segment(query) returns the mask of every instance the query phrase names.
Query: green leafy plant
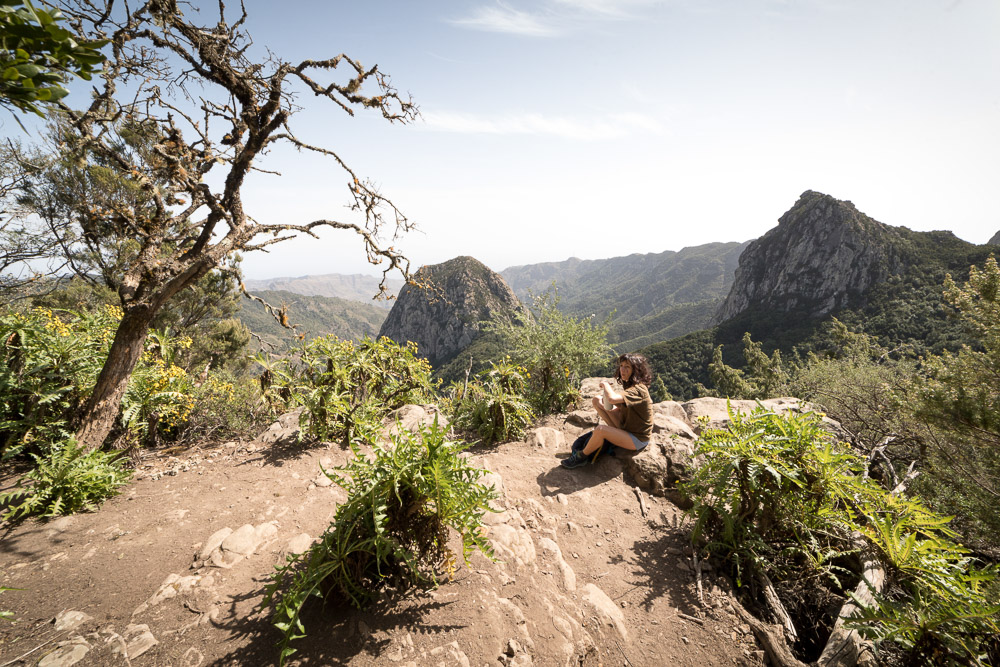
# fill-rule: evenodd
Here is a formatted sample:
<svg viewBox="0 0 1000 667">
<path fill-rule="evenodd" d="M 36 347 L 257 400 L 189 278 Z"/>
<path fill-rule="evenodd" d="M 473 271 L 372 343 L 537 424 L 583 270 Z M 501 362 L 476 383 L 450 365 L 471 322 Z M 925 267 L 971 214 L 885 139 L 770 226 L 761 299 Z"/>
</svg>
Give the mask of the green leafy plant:
<svg viewBox="0 0 1000 667">
<path fill-rule="evenodd" d="M 499 338 L 513 362 L 526 369 L 525 374 L 528 381 L 527 395 L 533 409 L 540 415 L 561 411 L 578 400 L 580 381 L 586 376 L 604 368 L 610 359 L 611 350 L 607 343 L 608 323 L 596 324 L 589 318 L 576 318 L 558 311 L 558 294 L 547 293 L 533 298 L 530 314 L 521 312 L 514 317 L 488 323 L 485 329 Z"/>
<path fill-rule="evenodd" d="M 105 452 L 98 450 L 87 452 L 71 438 L 54 447 L 44 456 L 32 454 L 36 466 L 20 479 L 16 488 L 0 495 L 0 506 L 5 508 L 2 518 L 7 521 L 16 522 L 32 516 L 45 518 L 73 513 L 84 510 L 93 511 L 105 500 L 117 494 L 119 488 L 129 481 L 132 473 L 123 466 L 120 453 Z"/>
<path fill-rule="evenodd" d="M 0 94 L 0 105 L 11 105 L 21 111 L 44 115 L 38 104 L 55 102 L 69 94 L 63 85 L 72 73 L 88 81 L 98 70 L 104 58 L 98 50 L 108 40 L 84 41 L 60 24 L 65 19 L 58 9 L 34 6 L 29 0 L 0 0 Z"/>
<path fill-rule="evenodd" d="M 292 359 L 279 360 L 258 356 L 257 360 L 265 369 L 261 382 L 264 394 L 273 405 L 305 406 L 300 419 L 304 432 L 312 437 L 323 440 L 342 438 L 349 442 L 357 438 L 374 439 L 383 417 L 391 411 L 405 404 L 423 402 L 432 395 L 434 387 L 429 364 L 417 355 L 414 344 L 400 345 L 385 337 L 376 340 L 366 337 L 357 343 L 331 336 L 314 339 L 303 344 Z"/>
<path fill-rule="evenodd" d="M 311 548 L 277 569 L 261 606 L 274 604 L 273 623 L 284 634 L 280 644 L 282 664 L 295 650 L 289 642 L 306 635 L 301 616 L 303 606 L 310 597 L 338 596 L 360 608 L 377 598 L 385 588 L 402 592 L 413 587 L 423 588 L 437 586 L 439 574 L 451 575 L 458 565 L 457 556 L 448 547 L 449 530 L 455 531 L 461 539 L 463 561 L 476 549 L 492 558 L 492 550 L 484 534 L 482 519 L 496 491 L 478 481 L 483 472 L 458 455 L 465 445 L 447 440 L 445 430 L 436 423 L 416 434 L 405 431 L 393 437 L 391 444 L 376 444 L 368 457 L 352 442 L 353 458 L 346 465 L 324 473 L 347 492 L 347 500 L 338 507 L 332 525 Z"/>
<path fill-rule="evenodd" d="M 918 399 L 915 403 L 915 416 L 936 429 L 940 435 L 927 449 L 928 476 L 920 481 L 920 489 L 933 499 L 934 504 L 946 511 L 960 514 L 964 533 L 995 548 L 1000 547 L 1000 517 L 996 510 L 1000 497 L 1000 265 L 991 256 L 981 268 L 972 266 L 967 284 L 959 285 L 949 275 L 945 282 L 944 297 L 951 310 L 966 327 L 975 344 L 963 346 L 957 353 L 928 357 L 925 361 L 924 372 L 914 383 Z"/>
<path fill-rule="evenodd" d="M 527 387 L 526 368 L 512 364 L 508 358 L 491 364 L 491 368 L 480 373 L 466 386 L 457 386 L 451 409 L 456 427 L 477 434 L 486 444 L 519 438 L 534 418 L 534 412 L 524 396 Z"/>
<path fill-rule="evenodd" d="M 780 350 L 775 350 L 770 357 L 765 354 L 761 343 L 752 341 L 749 331 L 743 336 L 744 356 L 746 363 L 746 370 L 741 370 L 724 364 L 721 344 L 715 348 L 712 361 L 709 365 L 709 376 L 713 384 L 721 395 L 732 398 L 763 399 L 772 397 L 788 381 L 788 373 L 783 364 Z"/>
<path fill-rule="evenodd" d="M 63 441 L 72 429 L 74 415 L 92 390 L 121 312 L 111 307 L 90 311 L 55 311 L 45 308 L 7 312 L 0 315 L 0 451 L 4 460 L 25 452 L 46 452 L 51 443 Z"/>
<path fill-rule="evenodd" d="M 224 372 L 210 374 L 201 382 L 195 384 L 191 391 L 193 406 L 177 435 L 177 439 L 188 442 L 209 439 L 252 439 L 263 431 L 275 416 L 266 404 L 261 395 L 258 380 L 244 375 L 236 375 Z"/>
<path fill-rule="evenodd" d="M 759 408 L 750 415 L 730 415 L 730 429 L 703 432 L 698 451 L 706 460 L 685 488 L 695 504 L 691 511 L 696 518 L 692 539 L 706 551 L 718 555 L 730 564 L 738 584 L 752 590 L 756 581 L 768 578 L 786 605 L 799 605 L 793 617 L 806 624 L 814 611 L 845 599 L 859 574 L 851 556 L 861 550 L 873 550 L 889 573 L 892 586 L 874 595 L 876 604 L 847 621 L 864 635 L 880 642 L 889 642 L 917 664 L 931 656 L 933 664 L 984 664 L 981 657 L 1000 629 L 1000 606 L 988 602 L 987 591 L 998 575 L 995 567 L 981 568 L 955 540 L 957 534 L 948 527 L 949 519 L 935 514 L 918 500 L 893 494 L 865 475 L 867 461 L 823 432 L 819 416 L 813 413 L 778 415 Z"/>
</svg>

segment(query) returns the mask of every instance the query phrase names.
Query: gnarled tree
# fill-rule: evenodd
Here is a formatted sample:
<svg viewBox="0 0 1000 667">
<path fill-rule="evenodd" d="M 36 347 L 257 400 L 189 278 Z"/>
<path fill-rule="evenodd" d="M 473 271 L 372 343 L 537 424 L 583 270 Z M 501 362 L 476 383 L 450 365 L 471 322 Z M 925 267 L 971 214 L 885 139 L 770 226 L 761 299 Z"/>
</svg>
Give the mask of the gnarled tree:
<svg viewBox="0 0 1000 667">
<path fill-rule="evenodd" d="M 245 8 L 231 21 L 220 1 L 217 22 L 201 26 L 183 14 L 174 0 L 150 0 L 136 9 L 81 0 L 62 9 L 92 39 L 107 39 L 110 51 L 89 108 L 77 111 L 64 106 L 57 160 L 68 181 L 64 188 L 76 195 L 59 201 L 58 216 L 45 209 L 45 197 L 32 203 L 77 275 L 98 275 L 117 290 L 124 314 L 105 364 L 80 421 L 77 437 L 89 450 L 101 446 L 112 428 L 129 378 L 143 350 L 146 333 L 155 316 L 169 299 L 239 252 L 258 250 L 301 234 L 314 235 L 322 227 L 350 230 L 362 237 L 369 261 L 383 267 L 383 278 L 394 269 L 408 277 L 409 261 L 381 240 L 387 231 L 398 234 L 411 228 L 411 222 L 370 182 L 359 178 L 335 151 L 305 143 L 293 133 L 294 95 L 307 92 L 353 116 L 356 109 L 372 109 L 391 122 L 411 122 L 419 113 L 408 97 L 401 96 L 377 67 L 367 68 L 343 54 L 327 59 L 288 63 L 273 55 L 261 60 L 251 59 Z M 263 153 L 281 143 L 328 157 L 334 166 L 346 172 L 353 218 L 271 223 L 254 220 L 245 209 L 241 190 L 249 173 L 260 169 Z M 95 165 L 119 178 L 128 196 L 96 196 Z M 147 138 L 136 142 L 136 132 Z"/>
</svg>

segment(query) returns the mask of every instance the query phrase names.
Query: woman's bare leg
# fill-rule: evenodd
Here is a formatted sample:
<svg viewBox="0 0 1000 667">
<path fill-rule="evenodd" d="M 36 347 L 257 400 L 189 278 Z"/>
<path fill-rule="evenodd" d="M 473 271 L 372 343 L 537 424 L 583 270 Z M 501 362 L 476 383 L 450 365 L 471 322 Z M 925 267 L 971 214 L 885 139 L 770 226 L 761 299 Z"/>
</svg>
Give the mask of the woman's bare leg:
<svg viewBox="0 0 1000 667">
<path fill-rule="evenodd" d="M 604 425 L 599 425 L 594 431 L 583 451 L 583 455 L 589 455 L 596 451 L 603 445 L 605 441 L 609 442 L 624 449 L 633 450 L 637 449 L 630 434 L 622 429 Z"/>
</svg>

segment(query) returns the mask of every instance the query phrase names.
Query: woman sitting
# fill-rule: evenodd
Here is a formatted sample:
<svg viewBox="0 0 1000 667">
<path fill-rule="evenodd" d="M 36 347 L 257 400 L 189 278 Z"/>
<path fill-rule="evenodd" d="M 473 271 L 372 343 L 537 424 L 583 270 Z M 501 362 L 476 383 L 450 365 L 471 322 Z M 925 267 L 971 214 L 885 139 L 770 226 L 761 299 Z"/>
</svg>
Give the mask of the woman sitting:
<svg viewBox="0 0 1000 667">
<path fill-rule="evenodd" d="M 562 460 L 561 465 L 567 468 L 576 468 L 588 462 L 590 455 L 597 451 L 607 442 L 627 450 L 641 451 L 647 446 L 652 434 L 652 403 L 648 390 L 651 377 L 648 361 L 642 355 L 628 353 L 620 356 L 614 378 L 620 382 L 625 390 L 620 394 L 614 391 L 608 382 L 601 382 L 603 396 L 612 409 L 606 410 L 600 396 L 592 399 L 599 416 L 605 423 L 597 426 L 583 450 L 572 452 L 569 458 Z"/>
</svg>

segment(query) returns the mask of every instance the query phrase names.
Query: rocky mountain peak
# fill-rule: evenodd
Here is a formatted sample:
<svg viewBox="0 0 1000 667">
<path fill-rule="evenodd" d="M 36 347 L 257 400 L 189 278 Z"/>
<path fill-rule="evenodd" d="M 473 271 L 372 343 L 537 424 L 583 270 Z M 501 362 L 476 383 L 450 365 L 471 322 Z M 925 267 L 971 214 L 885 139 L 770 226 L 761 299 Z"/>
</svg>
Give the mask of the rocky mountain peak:
<svg viewBox="0 0 1000 667">
<path fill-rule="evenodd" d="M 861 212 L 849 201 L 842 201 L 825 194 L 809 190 L 803 193 L 793 207 L 779 218 L 778 226 L 747 246 L 740 258 L 733 285 L 727 298 L 716 314 L 715 321 L 721 322 L 754 307 L 790 312 L 801 311 L 805 316 L 818 317 L 858 301 L 869 288 L 901 270 L 903 261 L 898 249 L 899 233 L 892 227 L 880 223 Z"/>
<path fill-rule="evenodd" d="M 403 287 L 379 334 L 400 343 L 411 341 L 417 343 L 419 353 L 435 365 L 448 360 L 470 344 L 479 333 L 480 322 L 492 319 L 498 315 L 510 314 L 521 308 L 520 302 L 502 277 L 472 257 L 461 256 L 440 264 L 421 267 L 414 275 L 412 281 Z"/>
<path fill-rule="evenodd" d="M 996 245 L 1000 246 L 1000 231 L 996 231 L 998 232 L 987 242 L 987 245 Z"/>
</svg>

